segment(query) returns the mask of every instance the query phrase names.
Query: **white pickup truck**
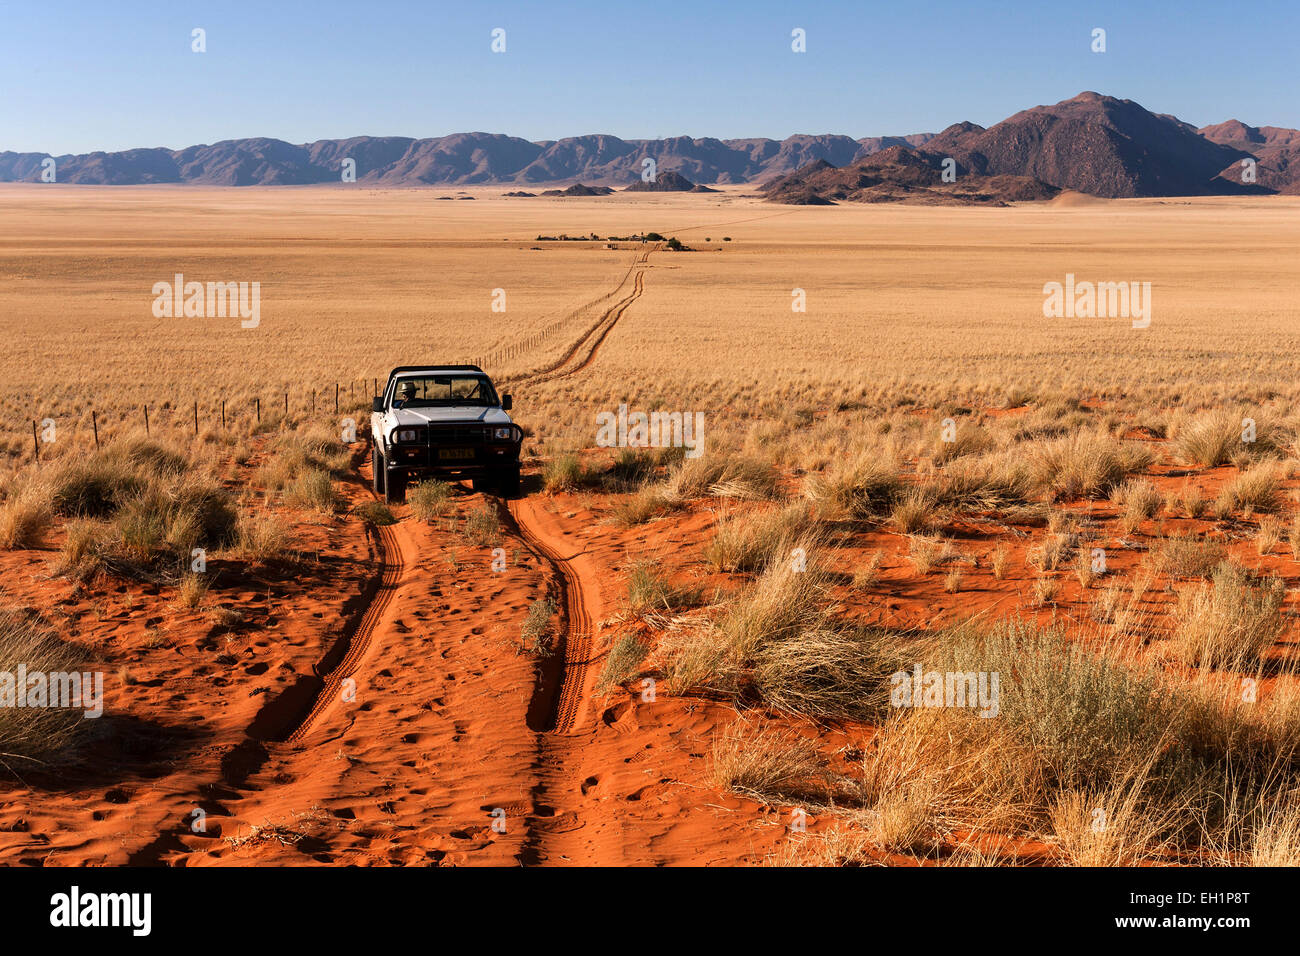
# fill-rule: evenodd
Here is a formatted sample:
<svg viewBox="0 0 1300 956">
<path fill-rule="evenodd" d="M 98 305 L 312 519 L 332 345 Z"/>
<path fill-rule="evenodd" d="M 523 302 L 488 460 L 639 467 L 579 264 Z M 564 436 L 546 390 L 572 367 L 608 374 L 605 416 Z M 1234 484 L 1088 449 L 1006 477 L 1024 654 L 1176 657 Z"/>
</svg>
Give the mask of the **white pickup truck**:
<svg viewBox="0 0 1300 956">
<path fill-rule="evenodd" d="M 407 484 L 427 477 L 448 480 L 472 479 L 475 491 L 492 491 L 508 496 L 518 495 L 520 476 L 519 458 L 523 433 L 508 414 L 513 402 L 509 393 L 499 397 L 487 374 L 473 365 L 400 366 L 391 372 L 382 395 L 374 398 L 371 420 L 373 482 L 375 492 L 392 504 L 404 501 Z"/>
</svg>

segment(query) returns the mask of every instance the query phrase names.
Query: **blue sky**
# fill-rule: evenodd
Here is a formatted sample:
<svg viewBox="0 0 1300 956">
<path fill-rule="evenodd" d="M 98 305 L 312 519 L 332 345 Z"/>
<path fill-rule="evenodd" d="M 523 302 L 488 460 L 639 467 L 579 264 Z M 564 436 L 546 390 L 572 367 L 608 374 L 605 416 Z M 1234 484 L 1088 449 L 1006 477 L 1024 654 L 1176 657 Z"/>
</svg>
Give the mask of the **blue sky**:
<svg viewBox="0 0 1300 956">
<path fill-rule="evenodd" d="M 0 19 L 0 150 L 69 152 L 149 146 L 179 147 L 259 134 L 297 142 L 365 134 L 424 137 L 478 129 L 540 140 L 600 131 L 631 139 L 678 135 L 730 137 L 832 132 L 860 136 L 933 131 L 965 118 L 986 126 L 1028 106 L 1058 101 L 1088 89 L 1132 99 L 1200 126 L 1234 117 L 1253 125 L 1300 126 L 1300 3 L 1271 0 L 1242 5 L 1207 0 L 1099 3 L 858 0 L 812 3 L 605 0 L 601 2 L 318 2 L 6 2 Z M 1092 28 L 1107 29 L 1107 53 L 1089 51 Z M 807 53 L 792 53 L 790 33 L 797 26 L 807 33 Z M 193 27 L 207 30 L 207 53 L 190 52 Z M 491 53 L 491 30 L 506 29 L 506 53 Z"/>
</svg>

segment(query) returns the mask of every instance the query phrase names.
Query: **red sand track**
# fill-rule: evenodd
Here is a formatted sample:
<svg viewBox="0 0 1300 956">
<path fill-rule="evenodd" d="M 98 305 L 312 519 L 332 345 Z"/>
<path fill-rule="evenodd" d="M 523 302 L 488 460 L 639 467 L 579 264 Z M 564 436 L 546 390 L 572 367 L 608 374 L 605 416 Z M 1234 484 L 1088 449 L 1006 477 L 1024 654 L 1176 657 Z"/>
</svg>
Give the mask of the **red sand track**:
<svg viewBox="0 0 1300 956">
<path fill-rule="evenodd" d="M 618 293 L 631 277 L 633 281 L 631 291 L 608 308 L 599 317 L 565 352 L 559 359 L 543 368 L 509 380 L 512 384 L 527 383 L 534 384 L 568 376 L 583 370 L 592 364 L 601 345 L 630 305 L 644 293 L 644 268 L 652 251 L 658 251 L 662 244 L 656 243 L 639 255 L 615 289 L 602 298 L 608 298 Z"/>
<path fill-rule="evenodd" d="M 551 564 L 557 574 L 562 597 L 561 619 L 563 624 L 561 641 L 563 666 L 558 698 L 550 724 L 555 733 L 566 734 L 573 731 L 589 689 L 593 622 L 594 618 L 588 602 L 598 593 L 595 569 L 579 555 L 562 555 L 555 545 L 564 539 L 556 530 L 554 518 L 538 507 L 536 501 L 524 500 L 510 502 L 510 511 L 521 536 L 531 549 Z"/>
<path fill-rule="evenodd" d="M 370 646 L 373 633 L 391 603 L 405 564 L 397 538 L 389 526 L 377 527 L 374 538 L 378 562 L 382 569 L 378 591 L 349 640 L 348 648 L 342 661 L 327 675 L 321 690 L 311 708 L 298 725 L 285 739 L 291 744 L 301 741 L 328 707 L 343 696 L 343 682 L 352 676 Z"/>
<path fill-rule="evenodd" d="M 735 712 L 714 702 L 667 697 L 642 699 L 639 681 L 601 697 L 591 690 L 613 632 L 601 624 L 619 613 L 629 537 L 567 494 L 515 501 L 501 519 L 508 570 L 494 573 L 492 548 L 471 544 L 451 522 L 421 523 L 398 505 L 399 523 L 368 537 L 357 517 L 293 516 L 298 558 L 253 572 L 236 563 L 213 562 L 216 600 L 240 613 L 239 623 L 215 629 L 204 610 L 177 611 L 171 588 L 110 580 L 82 590 L 46 572 L 60 541 L 32 551 L 0 552 L 9 597 L 61 618 L 69 638 L 85 648 L 105 669 L 106 712 L 94 750 L 75 768 L 0 783 L 0 865 L 286 865 L 753 864 L 770 856 L 786 837 L 785 812 L 712 789 L 711 742 Z M 540 661 L 520 651 L 520 628 L 531 604 L 549 594 L 565 599 L 556 656 Z M 366 459 L 357 475 L 340 486 L 353 508 L 371 499 Z M 487 502 L 461 488 L 451 501 L 460 515 Z M 260 465 L 256 456 L 235 473 L 240 483 Z M 355 680 L 355 697 L 341 693 L 346 678 Z M 680 531 L 667 524 L 635 535 Z"/>
</svg>

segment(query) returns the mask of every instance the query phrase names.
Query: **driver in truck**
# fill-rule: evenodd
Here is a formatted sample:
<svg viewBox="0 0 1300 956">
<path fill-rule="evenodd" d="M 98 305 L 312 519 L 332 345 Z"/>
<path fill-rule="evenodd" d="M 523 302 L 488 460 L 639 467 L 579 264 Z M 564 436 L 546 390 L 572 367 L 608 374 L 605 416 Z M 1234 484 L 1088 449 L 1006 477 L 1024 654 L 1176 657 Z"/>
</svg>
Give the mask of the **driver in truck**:
<svg viewBox="0 0 1300 956">
<path fill-rule="evenodd" d="M 403 382 L 398 386 L 396 398 L 400 404 L 399 407 L 404 406 L 416 397 L 416 386 L 414 382 L 408 380 Z"/>
</svg>

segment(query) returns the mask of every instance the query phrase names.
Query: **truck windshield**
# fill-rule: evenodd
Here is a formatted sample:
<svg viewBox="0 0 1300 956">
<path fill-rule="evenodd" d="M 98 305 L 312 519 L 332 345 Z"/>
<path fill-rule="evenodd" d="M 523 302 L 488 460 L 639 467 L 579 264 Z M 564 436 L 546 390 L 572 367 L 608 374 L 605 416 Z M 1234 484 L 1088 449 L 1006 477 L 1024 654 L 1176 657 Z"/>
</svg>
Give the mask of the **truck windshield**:
<svg viewBox="0 0 1300 956">
<path fill-rule="evenodd" d="M 403 377 L 399 379 L 393 394 L 393 406 L 398 407 L 422 407 L 456 405 L 475 405 L 494 406 L 500 403 L 491 385 L 485 377 L 465 374 L 461 375 L 436 375 Z"/>
</svg>

